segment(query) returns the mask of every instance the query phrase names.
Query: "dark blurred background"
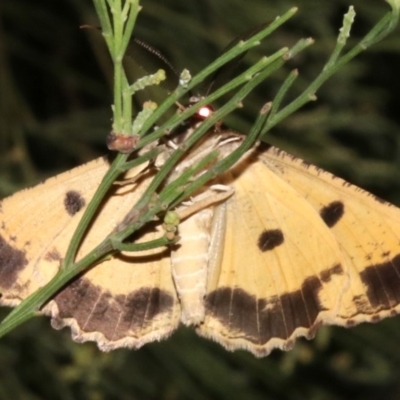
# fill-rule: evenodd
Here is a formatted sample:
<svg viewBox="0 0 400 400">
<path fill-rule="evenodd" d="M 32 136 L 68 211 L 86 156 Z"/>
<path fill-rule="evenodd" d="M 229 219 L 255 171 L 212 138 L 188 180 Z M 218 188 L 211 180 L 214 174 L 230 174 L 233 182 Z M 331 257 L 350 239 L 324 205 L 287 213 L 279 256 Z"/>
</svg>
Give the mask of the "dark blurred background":
<svg viewBox="0 0 400 400">
<path fill-rule="evenodd" d="M 350 330 L 324 327 L 313 341 L 300 340 L 290 353 L 277 351 L 262 360 L 244 352 L 231 353 L 183 328 L 166 341 L 148 345 L 138 351 L 124 350 L 103 354 L 91 343 L 79 345 L 72 342 L 69 331 L 54 331 L 46 318 L 39 318 L 23 325 L 0 341 L 0 399 L 100 400 L 105 399 L 237 399 L 250 400 L 273 399 L 307 400 L 314 399 L 400 399 L 400 316 L 374 325 L 363 325 Z M 106 153 L 105 137 L 110 129 L 112 70 L 101 36 L 92 31 L 78 29 L 81 24 L 98 24 L 90 0 L 3 0 L 0 4 L 0 197 Z M 398 28 L 389 38 L 368 50 L 334 76 L 318 93 L 318 101 L 309 105 L 274 129 L 266 139 L 284 149 L 335 173 L 400 206 L 400 33 Z M 143 0 L 135 34 L 165 53 L 178 69 L 187 68 L 194 74 L 216 57 L 226 44 L 242 32 L 265 21 L 272 20 L 293 6 L 301 8 L 298 15 L 246 57 L 245 63 L 255 62 L 261 55 L 294 43 L 301 37 L 314 36 L 316 43 L 258 89 L 226 123 L 245 134 L 262 104 L 271 99 L 289 70 L 296 67 L 301 72 L 291 95 L 297 94 L 316 76 L 332 50 L 348 1 L 340 0 L 334 2 L 304 1 L 227 0 L 223 1 Z M 361 38 L 388 9 L 384 1 L 353 1 L 357 14 L 350 44 Z"/>
</svg>

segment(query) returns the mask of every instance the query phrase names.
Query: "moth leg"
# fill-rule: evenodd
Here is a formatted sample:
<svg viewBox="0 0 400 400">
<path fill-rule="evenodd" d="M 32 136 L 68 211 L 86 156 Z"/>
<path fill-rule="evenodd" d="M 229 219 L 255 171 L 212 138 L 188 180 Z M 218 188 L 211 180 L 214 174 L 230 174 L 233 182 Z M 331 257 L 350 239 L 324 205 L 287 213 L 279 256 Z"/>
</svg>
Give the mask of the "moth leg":
<svg viewBox="0 0 400 400">
<path fill-rule="evenodd" d="M 121 180 L 114 181 L 113 184 L 114 185 L 119 186 L 123 186 L 136 183 L 138 181 L 147 176 L 151 167 L 148 164 L 144 169 L 135 175 L 135 176 Z"/>
<path fill-rule="evenodd" d="M 220 193 L 206 193 L 206 196 L 201 195 L 184 203 L 183 202 L 183 207 L 177 210 L 179 217 L 181 221 L 204 209 L 218 204 L 223 202 L 229 198 L 234 194 L 234 188 L 224 185 L 219 184 L 217 185 L 213 185 L 209 188 L 214 191 L 218 191 Z"/>
</svg>

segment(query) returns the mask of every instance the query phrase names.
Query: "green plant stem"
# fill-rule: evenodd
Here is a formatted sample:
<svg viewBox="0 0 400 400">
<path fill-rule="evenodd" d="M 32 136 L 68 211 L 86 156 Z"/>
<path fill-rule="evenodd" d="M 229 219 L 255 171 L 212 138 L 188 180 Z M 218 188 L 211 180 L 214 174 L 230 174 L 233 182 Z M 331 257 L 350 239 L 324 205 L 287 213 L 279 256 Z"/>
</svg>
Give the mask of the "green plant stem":
<svg viewBox="0 0 400 400">
<path fill-rule="evenodd" d="M 253 66 L 230 82 L 221 87 L 220 89 L 201 100 L 181 113 L 173 116 L 163 125 L 152 133 L 142 138 L 136 147 L 140 148 L 158 139 L 163 136 L 165 131 L 168 131 L 173 129 L 181 123 L 196 113 L 198 109 L 205 105 L 208 105 L 222 96 L 242 85 L 260 71 L 271 65 L 270 74 L 279 68 L 279 62 L 277 65 L 277 60 L 284 62 L 283 57 L 288 53 L 288 49 L 285 48 L 280 50 L 268 58 L 264 57 Z"/>
<path fill-rule="evenodd" d="M 282 16 L 277 18 L 267 27 L 246 41 L 240 43 L 222 55 L 198 74 L 191 79 L 188 85 L 184 88 L 180 86 L 164 101 L 148 121 L 143 126 L 141 133 L 148 132 L 151 127 L 157 122 L 162 115 L 166 112 L 185 94 L 194 88 L 210 75 L 223 65 L 227 63 L 239 55 L 249 50 L 253 47 L 259 45 L 260 41 L 266 37 L 288 20 L 297 12 L 297 8 L 292 8 Z"/>
<path fill-rule="evenodd" d="M 315 99 L 315 93 L 322 85 L 322 84 L 346 64 L 368 47 L 385 37 L 394 29 L 398 21 L 398 13 L 393 11 L 386 14 L 362 40 L 352 49 L 348 51 L 345 55 L 340 58 L 337 58 L 337 54 L 336 47 L 342 48 L 342 44 L 338 43 L 334 50 L 334 58 L 331 57 L 328 61 L 320 75 L 304 90 L 304 92 L 288 105 L 278 112 L 275 113 L 268 121 L 263 131 L 263 135 L 273 127 L 292 114 L 305 104 Z M 336 63 L 332 61 L 336 59 Z"/>
<path fill-rule="evenodd" d="M 63 268 L 68 268 L 68 266 L 72 265 L 77 253 L 78 248 L 87 229 L 99 206 L 107 194 L 109 189 L 120 175 L 126 169 L 121 167 L 124 165 L 126 156 L 120 156 L 115 160 L 112 167 L 108 170 L 86 210 L 76 229 L 64 259 Z M 134 168 L 156 157 L 162 149 L 158 147 L 149 151 L 142 156 L 137 158 L 133 161 L 130 162 L 130 167 Z"/>
</svg>

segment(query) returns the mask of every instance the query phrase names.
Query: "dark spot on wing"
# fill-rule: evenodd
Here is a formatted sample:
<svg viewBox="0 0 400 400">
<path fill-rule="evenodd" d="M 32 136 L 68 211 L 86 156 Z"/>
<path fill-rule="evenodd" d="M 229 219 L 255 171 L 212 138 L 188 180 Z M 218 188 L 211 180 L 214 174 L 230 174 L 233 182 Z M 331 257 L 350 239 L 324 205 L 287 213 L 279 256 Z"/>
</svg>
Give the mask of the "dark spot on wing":
<svg viewBox="0 0 400 400">
<path fill-rule="evenodd" d="M 263 345 L 273 338 L 288 339 L 299 326 L 310 330 L 310 336 L 314 332 L 318 315 L 323 309 L 319 299 L 319 293 L 322 287 L 319 277 L 309 277 L 303 283 L 299 290 L 268 298 L 258 298 L 240 288 L 221 287 L 206 296 L 206 313 L 210 314 L 224 325 L 225 329 L 232 333 L 232 336 L 237 338 L 242 337 L 251 342 L 259 345 Z"/>
<path fill-rule="evenodd" d="M 355 326 L 357 324 L 356 321 L 355 321 L 352 319 L 348 319 L 347 321 L 346 319 L 345 325 L 347 328 L 351 328 Z"/>
<path fill-rule="evenodd" d="M 84 198 L 83 198 L 79 192 L 72 190 L 71 190 L 66 193 L 64 200 L 64 205 L 65 209 L 70 216 L 74 216 L 77 213 L 84 207 L 86 203 Z"/>
<path fill-rule="evenodd" d="M 369 306 L 369 304 L 365 296 L 361 295 L 354 295 L 352 299 L 353 303 L 359 308 L 361 309 L 366 306 Z"/>
<path fill-rule="evenodd" d="M 145 287 L 126 295 L 114 295 L 109 291 L 98 286 L 92 285 L 88 279 L 80 278 L 68 286 L 54 298 L 59 308 L 58 322 L 53 320 L 53 325 L 65 326 L 60 319 L 67 318 L 75 318 L 81 330 L 88 332 L 101 332 L 109 340 L 118 340 L 127 336 L 130 332 L 140 338 L 141 329 L 148 329 L 161 314 L 168 314 L 173 311 L 174 297 L 169 293 L 158 288 Z"/>
<path fill-rule="evenodd" d="M 257 150 L 261 152 L 268 152 L 272 147 L 272 145 L 268 144 L 268 143 L 260 141 L 260 142 L 257 147 Z M 276 148 L 276 150 L 280 150 L 278 149 Z"/>
<path fill-rule="evenodd" d="M 341 264 L 337 264 L 331 268 L 324 270 L 320 273 L 320 277 L 322 282 L 326 283 L 330 281 L 333 275 L 343 275 L 344 272 L 342 267 Z"/>
<path fill-rule="evenodd" d="M 333 201 L 328 205 L 323 207 L 320 211 L 320 215 L 323 220 L 328 227 L 331 228 L 341 219 L 344 213 L 344 204 L 340 201 Z"/>
<path fill-rule="evenodd" d="M 257 245 L 258 247 L 262 252 L 269 251 L 280 245 L 284 242 L 284 236 L 281 230 L 277 229 L 272 229 L 274 230 L 266 230 L 260 234 Z"/>
<path fill-rule="evenodd" d="M 54 248 L 55 249 L 53 249 L 45 254 L 44 259 L 47 261 L 59 261 L 62 259 L 61 255 L 58 251 L 58 250 Z"/>
<path fill-rule="evenodd" d="M 381 321 L 382 319 L 380 315 L 378 314 L 376 314 L 372 316 L 370 322 L 372 323 L 376 323 Z"/>
<path fill-rule="evenodd" d="M 375 201 L 376 201 L 381 204 L 392 206 L 393 205 L 389 203 L 385 200 L 377 196 L 372 194 L 373 193 L 368 193 L 371 197 L 375 199 Z"/>
<path fill-rule="evenodd" d="M 369 266 L 363 271 L 360 274 L 361 279 L 366 287 L 366 295 L 375 312 L 378 312 L 382 310 L 389 310 L 400 303 L 400 255 L 396 255 L 393 259 L 383 263 Z"/>
<path fill-rule="evenodd" d="M 0 287 L 7 289 L 11 288 L 17 280 L 19 272 L 23 270 L 28 264 L 25 251 L 17 249 L 9 244 L 4 238 L 0 236 Z"/>
</svg>

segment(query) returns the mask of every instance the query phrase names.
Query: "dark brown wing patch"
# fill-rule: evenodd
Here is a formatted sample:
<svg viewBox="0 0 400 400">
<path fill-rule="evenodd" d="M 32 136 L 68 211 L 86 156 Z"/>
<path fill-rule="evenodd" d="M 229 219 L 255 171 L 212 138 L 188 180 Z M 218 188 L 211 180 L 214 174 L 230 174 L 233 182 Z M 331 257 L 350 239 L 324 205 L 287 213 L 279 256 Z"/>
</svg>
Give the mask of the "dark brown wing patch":
<svg viewBox="0 0 400 400">
<path fill-rule="evenodd" d="M 273 338 L 288 339 L 297 327 L 304 327 L 310 329 L 322 309 L 317 295 L 322 287 L 320 280 L 316 277 L 312 277 L 305 280 L 301 288 L 297 291 L 266 299 L 262 298 L 259 299 L 239 288 L 222 287 L 212 292 L 206 297 L 206 309 L 212 316 L 218 320 L 236 337 L 240 336 L 257 345 L 263 345 Z"/>
<path fill-rule="evenodd" d="M 329 204 L 328 205 L 323 207 L 320 211 L 320 215 L 322 219 L 329 228 L 331 228 L 338 223 L 344 214 L 344 204 L 340 201 L 334 201 Z"/>
<path fill-rule="evenodd" d="M 390 261 L 380 264 L 372 265 L 366 268 L 360 274 L 361 279 L 366 287 L 366 294 L 372 306 L 376 312 L 383 310 L 389 310 L 400 303 L 400 255 L 397 255 Z M 359 311 L 365 312 L 365 308 Z"/>
<path fill-rule="evenodd" d="M 279 229 L 275 229 L 271 230 L 266 230 L 261 233 L 258 239 L 257 247 L 263 252 L 269 251 L 274 249 L 274 248 L 283 244 L 284 240 L 284 236 L 281 230 Z"/>
<path fill-rule="evenodd" d="M 147 328 L 160 314 L 168 314 L 173 311 L 174 297 L 169 293 L 158 288 L 144 287 L 128 295 L 114 295 L 110 292 L 92 284 L 88 279 L 80 278 L 68 286 L 54 298 L 58 308 L 58 318 L 53 323 L 53 327 L 60 328 L 65 327 L 64 319 L 73 318 L 83 332 L 101 332 L 107 340 L 113 341 L 125 338 L 131 334 L 140 336 L 141 330 Z"/>
<path fill-rule="evenodd" d="M 62 257 L 60 253 L 57 249 L 53 248 L 53 249 L 45 254 L 44 259 L 47 261 L 61 261 L 62 259 Z"/>
<path fill-rule="evenodd" d="M 321 272 L 320 277 L 322 282 L 326 283 L 330 281 L 333 275 L 342 275 L 344 272 L 341 264 L 337 264 L 331 268 L 325 270 Z"/>
<path fill-rule="evenodd" d="M 0 288 L 8 289 L 12 287 L 16 281 L 18 277 L 19 272 L 23 270 L 28 264 L 28 260 L 26 258 L 26 253 L 22 250 L 20 250 L 10 245 L 4 238 L 0 236 Z"/>
<path fill-rule="evenodd" d="M 252 343 L 262 346 L 272 339 L 277 338 L 288 341 L 284 348 L 288 349 L 293 343 L 290 338 L 299 326 L 308 330 L 308 338 L 313 337 L 316 329 L 320 324 L 318 320 L 318 315 L 325 310 L 319 298 L 319 292 L 323 288 L 322 281 L 329 281 L 333 275 L 340 275 L 344 274 L 343 267 L 339 264 L 321 272 L 319 276 L 311 276 L 305 279 L 299 290 L 268 298 L 259 298 L 238 287 L 222 287 L 208 294 L 206 298 L 206 312 L 215 318 L 236 338 L 243 338 Z"/>
<path fill-rule="evenodd" d="M 71 190 L 66 193 L 64 200 L 64 205 L 65 209 L 67 212 L 71 217 L 75 215 L 77 213 L 84 207 L 86 203 L 85 200 L 78 191 Z"/>
</svg>

